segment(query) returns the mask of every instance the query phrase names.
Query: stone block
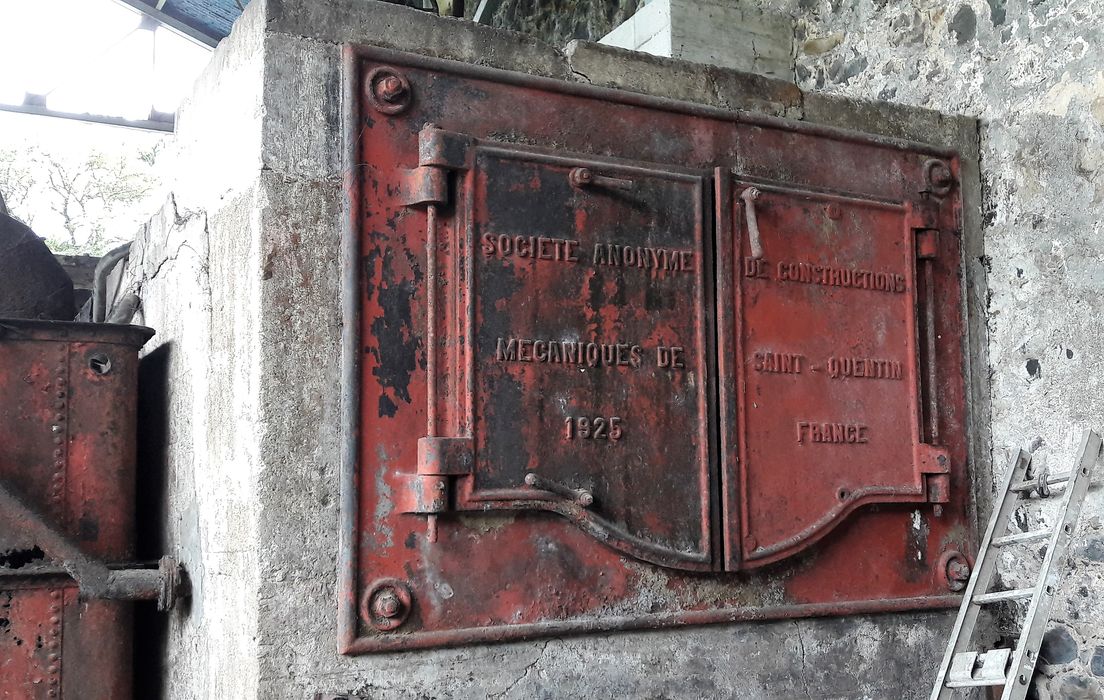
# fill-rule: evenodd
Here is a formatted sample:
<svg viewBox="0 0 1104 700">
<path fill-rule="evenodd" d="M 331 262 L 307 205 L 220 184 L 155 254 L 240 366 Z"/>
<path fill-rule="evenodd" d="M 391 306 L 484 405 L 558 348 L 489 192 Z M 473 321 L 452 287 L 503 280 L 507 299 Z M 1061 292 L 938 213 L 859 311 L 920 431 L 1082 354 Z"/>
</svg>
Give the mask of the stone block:
<svg viewBox="0 0 1104 700">
<path fill-rule="evenodd" d="M 752 8 L 732 0 L 654 0 L 601 39 L 599 43 L 656 55 L 746 71 L 753 73 L 792 81 L 794 77 L 794 29 L 791 19 L 782 13 Z"/>
<path fill-rule="evenodd" d="M 147 376 L 165 391 L 152 397 L 148 453 L 164 472 L 164 502 L 160 516 L 166 549 L 182 556 L 197 588 L 191 605 L 167 618 L 163 662 L 166 697 L 307 698 L 318 692 L 396 698 L 662 697 L 679 698 L 923 697 L 954 617 L 950 611 L 729 625 L 569 637 L 419 652 L 346 657 L 337 651 L 337 582 L 340 490 L 340 233 L 343 225 L 339 80 L 341 43 L 361 43 L 731 109 L 807 120 L 959 145 L 976 155 L 976 128 L 928 112 L 805 97 L 792 83 L 740 71 L 577 42 L 562 53 L 529 37 L 369 0 L 254 0 L 199 82 L 181 115 L 174 202 L 143 231 L 127 274 L 143 295 L 143 321 L 159 330 L 146 355 Z M 745 22 L 750 41 L 772 40 L 773 24 Z M 762 66 L 786 53 L 772 44 L 758 47 Z"/>
<path fill-rule="evenodd" d="M 793 84 L 744 72 L 651 55 L 588 42 L 572 41 L 566 48 L 565 53 L 573 73 L 592 84 L 674 99 L 700 103 L 725 109 L 752 111 L 773 116 L 798 117 L 801 112 L 802 94 Z"/>
</svg>

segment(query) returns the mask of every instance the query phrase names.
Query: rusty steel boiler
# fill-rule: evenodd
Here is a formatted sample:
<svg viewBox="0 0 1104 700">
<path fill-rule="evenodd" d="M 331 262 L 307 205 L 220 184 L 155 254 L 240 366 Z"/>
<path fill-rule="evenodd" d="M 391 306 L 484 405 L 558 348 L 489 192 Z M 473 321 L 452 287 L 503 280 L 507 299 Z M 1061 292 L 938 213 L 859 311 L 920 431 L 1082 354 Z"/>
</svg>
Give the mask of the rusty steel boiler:
<svg viewBox="0 0 1104 700">
<path fill-rule="evenodd" d="M 81 698 L 85 700 L 131 696 L 132 630 L 130 600 L 155 599 L 163 609 L 170 606 L 181 587 L 179 569 L 169 558 L 145 568 L 128 564 L 135 552 L 135 450 L 138 350 L 154 334 L 150 328 L 123 325 L 0 319 L 0 699 Z"/>
</svg>

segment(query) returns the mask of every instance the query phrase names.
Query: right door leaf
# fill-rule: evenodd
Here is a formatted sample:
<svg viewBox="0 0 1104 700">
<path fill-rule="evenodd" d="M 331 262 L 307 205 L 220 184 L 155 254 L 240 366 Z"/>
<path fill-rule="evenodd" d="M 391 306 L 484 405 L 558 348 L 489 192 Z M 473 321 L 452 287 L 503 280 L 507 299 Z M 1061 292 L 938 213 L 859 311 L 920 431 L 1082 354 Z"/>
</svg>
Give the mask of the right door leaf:
<svg viewBox="0 0 1104 700">
<path fill-rule="evenodd" d="M 732 241 L 733 336 L 722 351 L 731 355 L 727 365 L 737 376 L 725 385 L 734 388 L 736 463 L 725 470 L 729 496 L 725 512 L 729 568 L 752 568 L 788 557 L 810 546 L 863 504 L 928 500 L 924 473 L 933 454 L 922 444 L 916 314 L 916 257 L 909 205 L 736 181 L 728 191 Z"/>
</svg>

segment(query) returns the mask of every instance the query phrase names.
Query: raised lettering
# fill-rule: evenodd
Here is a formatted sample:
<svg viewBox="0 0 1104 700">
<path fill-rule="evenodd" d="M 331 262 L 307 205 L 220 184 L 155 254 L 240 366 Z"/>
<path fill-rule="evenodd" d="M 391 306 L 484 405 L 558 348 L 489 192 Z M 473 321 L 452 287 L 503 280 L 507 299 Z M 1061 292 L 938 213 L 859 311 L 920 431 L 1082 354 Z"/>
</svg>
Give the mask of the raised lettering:
<svg viewBox="0 0 1104 700">
<path fill-rule="evenodd" d="M 853 423 L 821 423 L 800 420 L 795 422 L 796 438 L 797 444 L 830 444 L 851 445 L 868 443 L 868 425 Z"/>
<path fill-rule="evenodd" d="M 851 357 L 829 357 L 826 366 L 829 377 L 833 379 L 859 378 L 864 379 L 882 379 L 899 380 L 903 379 L 903 373 L 902 364 L 898 361 L 873 358 Z"/>
<path fill-rule="evenodd" d="M 778 353 L 770 351 L 761 351 L 753 354 L 752 359 L 753 370 L 757 372 L 785 374 L 801 374 L 804 355 L 793 353 Z"/>
<path fill-rule="evenodd" d="M 564 260 L 570 262 L 578 262 L 577 248 L 579 244 L 579 242 L 575 240 L 564 240 L 564 249 L 565 251 Z"/>
<path fill-rule="evenodd" d="M 516 339 L 510 339 L 504 343 L 504 338 L 498 338 L 496 348 L 496 360 L 501 361 L 517 361 L 517 343 Z"/>
<path fill-rule="evenodd" d="M 792 261 L 780 261 L 775 264 L 776 278 L 782 281 L 888 292 L 893 293 L 904 293 L 907 289 L 907 280 L 905 275 L 854 268 L 832 267 Z M 746 277 L 768 276 L 760 273 L 767 271 L 758 265 L 764 261 L 747 258 L 744 262 L 744 273 Z"/>
</svg>

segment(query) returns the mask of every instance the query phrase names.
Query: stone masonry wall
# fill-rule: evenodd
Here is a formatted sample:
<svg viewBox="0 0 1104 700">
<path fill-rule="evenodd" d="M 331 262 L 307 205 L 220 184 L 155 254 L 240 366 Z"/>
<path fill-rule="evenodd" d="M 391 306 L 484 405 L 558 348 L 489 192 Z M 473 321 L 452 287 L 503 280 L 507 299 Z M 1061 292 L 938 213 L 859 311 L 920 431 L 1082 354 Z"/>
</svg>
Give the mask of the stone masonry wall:
<svg viewBox="0 0 1104 700">
<path fill-rule="evenodd" d="M 1100 320 L 1104 305 L 1104 57 L 1104 1 L 1081 0 L 760 0 L 760 4 L 794 14 L 799 52 L 795 73 L 802 88 L 862 99 L 882 99 L 980 118 L 985 253 L 979 259 L 988 271 L 988 305 L 994 457 L 998 480 L 1012 450 L 1024 446 L 1057 472 L 1070 466 L 1081 430 L 1104 425 L 1104 345 L 1100 338 Z M 1078 535 L 1044 648 L 1040 697 L 1102 699 L 1104 683 L 1104 492 L 1096 485 L 1090 490 Z M 1037 565 L 1037 556 L 1003 562 L 1010 570 Z M 1006 585 L 1028 582 L 1024 575 L 1008 575 Z"/>
<path fill-rule="evenodd" d="M 343 42 L 368 43 L 530 73 L 954 145 L 962 150 L 967 200 L 977 198 L 976 127 L 971 120 L 799 92 L 792 84 L 579 43 L 562 52 L 528 37 L 367 0 L 254 0 L 214 58 L 181 116 L 173 201 L 139 236 L 126 283 L 143 294 L 143 322 L 158 329 L 143 368 L 145 455 L 164 472 L 160 508 L 162 546 L 183 559 L 196 587 L 193 601 L 167 618 L 160 649 L 162 693 L 169 698 L 309 698 L 318 692 L 389 698 L 716 697 L 756 699 L 925 697 L 954 614 L 945 612 L 772 622 L 559 638 L 455 649 L 348 657 L 337 654 L 337 578 L 340 435 L 340 233 L 344 214 L 341 163 L 340 51 Z M 980 313 L 985 296 L 980 249 L 968 235 L 970 316 Z M 987 419 L 975 426 L 976 459 L 988 464 Z M 988 417 L 986 397 L 978 395 L 974 407 Z M 985 346 L 973 339 L 983 369 Z"/>
</svg>

